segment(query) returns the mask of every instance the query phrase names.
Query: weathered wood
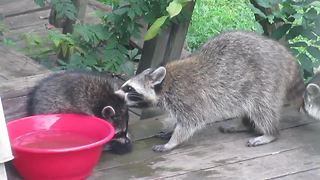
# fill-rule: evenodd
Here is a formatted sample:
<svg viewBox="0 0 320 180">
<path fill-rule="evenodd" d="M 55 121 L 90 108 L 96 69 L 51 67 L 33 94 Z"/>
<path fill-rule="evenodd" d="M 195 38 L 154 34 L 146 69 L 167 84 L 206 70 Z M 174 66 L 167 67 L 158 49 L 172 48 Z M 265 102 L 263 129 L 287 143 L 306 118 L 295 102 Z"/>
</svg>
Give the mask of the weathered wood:
<svg viewBox="0 0 320 180">
<path fill-rule="evenodd" d="M 192 13 L 189 13 L 189 17 L 187 17 L 183 23 L 178 24 L 174 24 L 166 28 L 155 38 L 145 42 L 143 47 L 141 60 L 139 61 L 139 65 L 137 70 L 137 74 L 150 67 L 153 68 L 160 66 L 158 65 L 163 65 L 173 60 L 179 59 L 184 45 L 186 35 L 191 18 Z M 192 12 L 194 7 L 194 2 L 190 2 L 185 8 L 184 11 Z"/>
<path fill-rule="evenodd" d="M 9 30 L 11 30 L 20 29 L 25 27 L 38 25 L 39 26 L 45 26 L 45 24 L 48 24 L 48 20 L 39 17 L 47 17 L 49 13 L 49 10 L 42 10 L 44 11 L 40 11 L 32 13 L 24 14 L 16 16 L 8 17 L 4 19 L 5 24 Z"/>
<path fill-rule="evenodd" d="M 217 140 L 214 136 L 210 136 L 212 143 L 205 145 L 197 145 L 186 149 L 182 149 L 165 154 L 154 153 L 145 151 L 139 152 L 129 157 L 130 163 L 96 171 L 90 179 L 100 179 L 106 177 L 113 179 L 118 178 L 124 179 L 135 178 L 147 179 L 164 178 L 172 177 L 177 178 L 182 175 L 186 176 L 197 172 L 201 172 L 208 169 L 213 170 L 218 169 L 218 173 L 223 177 L 244 179 L 249 176 L 244 176 L 239 172 L 246 172 L 255 179 L 260 176 L 264 163 L 269 160 L 273 162 L 268 165 L 275 167 L 271 169 L 267 169 L 269 178 L 288 172 L 295 172 L 318 167 L 320 162 L 320 154 L 317 147 L 319 147 L 317 141 L 318 137 L 316 133 L 320 133 L 320 123 L 312 123 L 314 124 L 289 129 L 282 131 L 280 140 L 268 145 L 252 148 L 246 147 L 244 142 L 247 137 L 244 138 L 244 134 L 229 134 L 234 138 L 226 140 L 224 139 Z M 229 166 L 237 166 L 238 170 L 235 174 L 227 170 Z M 280 161 L 284 164 L 278 166 L 274 163 L 276 162 L 280 153 L 281 155 Z M 253 164 L 249 163 L 256 158 L 257 162 Z M 140 160 L 132 159 L 136 155 Z M 290 155 L 289 159 L 284 158 Z M 292 167 L 287 167 L 290 163 Z M 247 166 L 241 164 L 248 164 Z"/>
<path fill-rule="evenodd" d="M 18 96 L 24 95 L 28 93 L 35 84 L 40 80 L 46 77 L 50 74 L 52 73 L 48 72 L 46 73 L 40 74 L 18 78 L 11 79 L 10 81 L 4 82 L 0 84 L 0 96 L 8 98 L 12 98 Z"/>
<path fill-rule="evenodd" d="M 48 70 L 42 66 L 36 63 L 31 59 L 11 49 L 4 46 L 0 45 L 0 54 L 1 54 L 0 58 L 0 62 L 1 66 L 0 67 L 0 76 L 6 78 L 7 80 L 19 77 L 29 76 L 41 73 L 42 72 L 47 72 Z M 2 81 L 0 80 L 0 82 L 4 82 Z"/>
<path fill-rule="evenodd" d="M 140 61 L 139 60 L 139 65 L 136 73 L 139 73 L 146 69 L 150 67 L 153 68 L 159 66 L 163 61 L 165 54 L 166 47 L 170 36 L 171 27 L 166 27 L 168 28 L 163 29 L 157 37 L 148 41 L 144 42 L 144 44 Z"/>
<path fill-rule="evenodd" d="M 179 24 L 173 24 L 172 27 L 169 41 L 166 47 L 166 51 L 164 59 L 164 63 L 167 63 L 171 61 L 179 59 L 181 55 L 182 50 L 184 46 L 184 44 L 186 37 L 188 29 L 191 19 L 192 13 L 194 8 L 195 2 L 190 2 L 184 10 L 187 11 L 189 16 L 188 17 L 187 16 L 185 21 Z"/>
<path fill-rule="evenodd" d="M 0 7 L 0 14 L 4 15 L 6 17 L 16 16 L 18 15 L 25 14 L 33 12 L 39 11 L 50 8 L 47 6 L 43 8 L 42 8 L 36 4 L 35 4 L 33 0 L 15 0 L 5 1 L 1 0 Z"/>
</svg>

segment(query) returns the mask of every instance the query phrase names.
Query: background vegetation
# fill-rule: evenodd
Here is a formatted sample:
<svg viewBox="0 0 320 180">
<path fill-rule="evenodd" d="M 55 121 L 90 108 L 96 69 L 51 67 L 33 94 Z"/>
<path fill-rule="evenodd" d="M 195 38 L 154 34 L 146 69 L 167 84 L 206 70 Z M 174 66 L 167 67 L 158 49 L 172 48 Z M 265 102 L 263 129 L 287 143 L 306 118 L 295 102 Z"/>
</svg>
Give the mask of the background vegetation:
<svg viewBox="0 0 320 180">
<path fill-rule="evenodd" d="M 249 1 L 243 0 L 197 0 L 196 3 L 192 18 L 191 24 L 190 24 L 187 36 L 187 41 L 188 45 L 191 50 L 195 50 L 209 38 L 221 32 L 228 30 L 234 29 L 238 29 L 255 30 L 255 18 L 253 12 L 249 9 L 248 5 Z"/>
<path fill-rule="evenodd" d="M 146 22 L 151 25 L 151 38 L 158 33 L 160 29 L 173 23 L 179 23 L 185 15 L 181 10 L 185 4 L 192 0 L 166 0 L 162 1 L 154 0 L 98 0 L 104 3 L 111 5 L 114 11 L 110 13 L 97 11 L 97 15 L 102 21 L 98 24 L 92 24 L 86 25 L 77 23 L 73 34 L 62 34 L 56 31 L 50 31 L 48 37 L 44 38 L 33 34 L 24 34 L 26 45 L 25 52 L 34 57 L 40 57 L 49 53 L 56 53 L 62 55 L 62 59 L 58 61 L 59 67 L 64 69 L 85 68 L 93 70 L 102 71 L 124 72 L 130 75 L 134 74 L 134 68 L 133 64 L 139 60 L 141 52 L 130 45 L 129 37 L 139 37 L 139 20 L 143 19 Z M 190 51 L 194 51 L 209 38 L 223 31 L 234 29 L 243 29 L 255 31 L 280 41 L 288 47 L 297 58 L 301 66 L 301 72 L 306 80 L 310 79 L 314 74 L 315 70 L 320 64 L 320 1 L 316 0 L 197 0 L 187 35 L 187 43 Z M 76 12 L 69 0 L 49 0 L 58 11 L 57 16 L 73 19 Z M 0 41 L 7 45 L 14 46 L 14 42 L 0 36 Z M 7 29 L 0 23 L 0 35 Z M 34 0 L 40 5 L 44 5 L 45 0 Z"/>
</svg>

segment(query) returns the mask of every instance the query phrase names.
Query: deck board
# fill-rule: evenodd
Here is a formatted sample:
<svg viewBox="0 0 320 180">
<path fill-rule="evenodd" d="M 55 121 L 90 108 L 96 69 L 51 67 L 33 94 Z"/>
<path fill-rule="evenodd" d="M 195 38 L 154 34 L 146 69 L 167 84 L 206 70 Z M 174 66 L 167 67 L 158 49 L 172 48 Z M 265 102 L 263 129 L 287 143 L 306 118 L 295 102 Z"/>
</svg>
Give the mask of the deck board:
<svg viewBox="0 0 320 180">
<path fill-rule="evenodd" d="M 319 146 L 320 130 L 320 122 L 301 116 L 304 121 L 297 120 L 284 119 L 290 122 L 284 122 L 279 140 L 267 145 L 251 148 L 245 146 L 245 143 L 252 134 L 245 133 L 233 134 L 222 134 L 217 131 L 216 124 L 208 128 L 202 133 L 200 133 L 184 146 L 180 147 L 169 153 L 155 153 L 151 151 L 152 145 L 163 141 L 156 139 L 150 139 L 136 142 L 134 153 L 127 155 L 118 157 L 105 153 L 102 158 L 94 173 L 89 179 L 156 179 L 160 178 L 183 179 L 202 179 L 215 177 L 218 179 L 259 179 L 272 178 L 288 174 L 300 173 L 320 167 L 320 150 Z M 292 117 L 292 114 L 287 116 Z"/>
</svg>

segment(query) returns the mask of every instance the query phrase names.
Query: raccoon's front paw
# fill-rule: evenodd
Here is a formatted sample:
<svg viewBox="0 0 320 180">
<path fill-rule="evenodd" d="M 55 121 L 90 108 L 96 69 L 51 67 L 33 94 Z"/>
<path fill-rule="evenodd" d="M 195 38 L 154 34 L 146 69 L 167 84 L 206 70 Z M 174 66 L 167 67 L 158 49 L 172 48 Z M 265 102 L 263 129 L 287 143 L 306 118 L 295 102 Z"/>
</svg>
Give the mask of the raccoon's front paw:
<svg viewBox="0 0 320 180">
<path fill-rule="evenodd" d="M 252 147 L 253 147 L 269 143 L 277 139 L 276 138 L 276 137 L 268 135 L 263 135 L 261 136 L 249 139 L 248 144 L 247 142 L 247 146 Z"/>
<path fill-rule="evenodd" d="M 171 138 L 173 132 L 164 132 L 162 131 L 158 133 L 154 136 L 161 139 L 168 140 Z"/>
<path fill-rule="evenodd" d="M 171 150 L 171 149 L 166 147 L 164 143 L 163 145 L 154 145 L 152 148 L 153 151 L 158 152 L 165 152 Z"/>
</svg>

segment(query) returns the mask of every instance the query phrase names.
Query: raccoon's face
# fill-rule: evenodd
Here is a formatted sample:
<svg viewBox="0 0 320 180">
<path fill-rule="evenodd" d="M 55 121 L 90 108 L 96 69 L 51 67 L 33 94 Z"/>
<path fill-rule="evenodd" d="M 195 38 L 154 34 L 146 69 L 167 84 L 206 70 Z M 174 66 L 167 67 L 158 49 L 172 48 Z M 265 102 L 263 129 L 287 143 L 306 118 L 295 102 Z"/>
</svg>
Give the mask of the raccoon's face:
<svg viewBox="0 0 320 180">
<path fill-rule="evenodd" d="M 102 112 L 102 116 L 106 119 L 112 124 L 115 129 L 115 134 L 113 138 L 104 148 L 104 149 L 116 154 L 122 154 L 130 152 L 132 148 L 132 140 L 131 136 L 128 131 L 128 124 L 129 118 L 128 109 L 126 105 L 119 100 L 117 104 L 112 107 L 113 106 L 107 106 L 103 108 Z"/>
<path fill-rule="evenodd" d="M 157 93 L 156 95 L 155 87 L 160 84 L 164 79 L 166 74 L 166 70 L 164 67 L 160 67 L 155 70 L 148 69 L 130 79 L 122 85 L 120 89 L 117 91 L 115 93 L 123 98 L 128 106 L 133 107 L 140 107 L 138 108 L 148 107 L 157 104 L 158 100 Z"/>
<path fill-rule="evenodd" d="M 304 102 L 302 108 L 303 111 L 314 118 L 320 120 L 320 88 L 317 84 L 311 83 L 309 85 L 308 83 L 306 90 L 304 94 Z"/>
</svg>

